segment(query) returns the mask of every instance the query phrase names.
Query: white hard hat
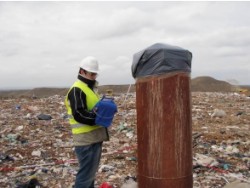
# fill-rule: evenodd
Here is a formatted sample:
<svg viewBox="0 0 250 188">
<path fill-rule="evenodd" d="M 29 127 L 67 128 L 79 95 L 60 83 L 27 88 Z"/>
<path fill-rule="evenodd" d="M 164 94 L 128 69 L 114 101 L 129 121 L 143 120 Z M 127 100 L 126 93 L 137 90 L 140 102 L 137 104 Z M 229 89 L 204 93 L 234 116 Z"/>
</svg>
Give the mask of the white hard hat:
<svg viewBox="0 0 250 188">
<path fill-rule="evenodd" d="M 96 58 L 91 56 L 89 56 L 85 58 L 81 61 L 80 68 L 81 68 L 89 72 L 98 73 L 99 71 L 99 67 L 98 62 Z"/>
</svg>

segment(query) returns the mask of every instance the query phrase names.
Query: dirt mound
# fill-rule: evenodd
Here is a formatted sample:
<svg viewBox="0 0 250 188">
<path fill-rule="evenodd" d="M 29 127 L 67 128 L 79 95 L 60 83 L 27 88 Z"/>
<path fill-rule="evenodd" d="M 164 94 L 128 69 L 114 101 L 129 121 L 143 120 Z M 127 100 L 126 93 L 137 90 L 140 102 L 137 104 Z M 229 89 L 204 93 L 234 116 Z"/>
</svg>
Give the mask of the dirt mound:
<svg viewBox="0 0 250 188">
<path fill-rule="evenodd" d="M 38 97 L 38 98 L 42 97 L 46 97 L 54 95 L 65 95 L 68 89 L 66 88 L 36 88 L 29 90 L 30 89 L 24 90 L 12 90 L 0 91 L 0 97 L 5 98 L 10 98 L 27 97 Z"/>
<path fill-rule="evenodd" d="M 36 88 L 29 90 L 12 90 L 0 91 L 0 97 L 3 98 L 10 98 L 29 97 L 39 97 L 37 98 L 43 97 L 47 97 L 55 95 L 65 96 L 67 93 L 69 89 L 70 88 L 47 88 L 43 87 L 45 88 Z M 104 94 L 108 91 L 106 90 L 112 90 L 114 94 L 126 93 L 128 90 L 130 85 L 102 85 L 104 86 L 99 86 L 98 91 L 100 94 Z M 130 92 L 135 92 L 135 86 L 133 85 L 131 85 Z"/>
<path fill-rule="evenodd" d="M 63 96 L 61 95 L 66 95 L 66 94 L 68 90 L 68 88 L 34 88 L 36 89 L 32 89 L 29 93 L 30 96 L 45 97 L 51 96 L 54 95 L 58 95 Z"/>
<path fill-rule="evenodd" d="M 202 76 L 204 77 L 199 77 L 192 79 L 191 84 L 191 89 L 192 91 L 209 92 L 230 92 L 234 91 L 235 87 L 227 82 L 214 79 L 214 78 L 207 76 Z"/>
<path fill-rule="evenodd" d="M 198 77 L 191 80 L 191 91 L 208 92 L 232 92 L 237 90 L 236 86 L 230 84 L 228 82 L 217 80 L 211 77 L 207 76 L 201 76 L 203 77 Z M 65 96 L 66 95 L 69 88 L 33 88 L 35 89 L 27 90 L 16 90 L 4 91 L 0 91 L 0 97 L 5 98 L 31 97 L 35 96 L 38 97 L 46 97 L 50 96 L 55 95 Z M 128 84 L 126 85 L 103 85 L 98 88 L 100 94 L 105 94 L 107 90 L 112 90 L 114 94 L 126 93 L 128 90 L 130 85 Z M 130 92 L 135 92 L 135 86 L 136 85 L 132 84 L 130 90 Z M 238 86 L 237 87 L 241 88 L 242 87 Z"/>
<path fill-rule="evenodd" d="M 99 93 L 104 94 L 105 94 L 107 90 L 112 90 L 114 94 L 115 93 L 126 93 L 128 91 L 129 87 L 130 87 L 130 91 L 129 89 L 130 92 L 135 92 L 135 85 L 133 84 L 132 83 L 131 88 L 130 85 L 106 85 L 100 86 L 98 90 L 99 90 Z"/>
</svg>

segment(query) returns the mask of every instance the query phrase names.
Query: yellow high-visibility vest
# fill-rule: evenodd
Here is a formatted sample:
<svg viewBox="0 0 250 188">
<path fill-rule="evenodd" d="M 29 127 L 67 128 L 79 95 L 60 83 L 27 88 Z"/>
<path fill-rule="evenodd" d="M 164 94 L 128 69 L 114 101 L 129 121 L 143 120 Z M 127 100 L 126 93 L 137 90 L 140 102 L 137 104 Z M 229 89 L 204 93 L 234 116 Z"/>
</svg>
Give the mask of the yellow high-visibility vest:
<svg viewBox="0 0 250 188">
<path fill-rule="evenodd" d="M 71 126 L 72 132 L 72 134 L 77 134 L 86 133 L 92 131 L 96 129 L 101 128 L 101 126 L 95 125 L 88 125 L 77 122 L 74 118 L 72 114 L 72 110 L 70 104 L 69 105 L 68 95 L 72 88 L 75 87 L 80 88 L 86 95 L 87 110 L 92 110 L 93 108 L 100 99 L 100 97 L 89 88 L 86 83 L 83 82 L 79 80 L 77 80 L 70 89 L 67 94 L 65 98 L 65 106 L 66 106 L 69 119 L 69 122 Z"/>
</svg>

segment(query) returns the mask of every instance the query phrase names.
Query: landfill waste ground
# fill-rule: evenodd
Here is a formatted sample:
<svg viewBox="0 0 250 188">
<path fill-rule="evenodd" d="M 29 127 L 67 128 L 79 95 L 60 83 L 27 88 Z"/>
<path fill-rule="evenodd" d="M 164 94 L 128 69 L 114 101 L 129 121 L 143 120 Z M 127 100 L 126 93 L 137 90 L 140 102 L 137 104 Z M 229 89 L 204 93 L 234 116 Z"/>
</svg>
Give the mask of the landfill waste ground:
<svg viewBox="0 0 250 188">
<path fill-rule="evenodd" d="M 0 188 L 7 188 L 41 187 L 45 188 L 67 188 L 72 187 L 78 166 L 72 143 L 72 139 L 67 117 L 66 110 L 64 106 L 64 96 L 54 95 L 49 97 L 39 98 L 20 97 L 18 98 L 1 98 L 0 129 Z M 192 121 L 193 143 L 193 180 L 194 188 L 218 188 L 232 185 L 237 188 L 236 182 L 240 182 L 241 186 L 250 187 L 250 97 L 242 94 L 230 92 L 226 93 L 216 92 L 192 92 Z M 114 99 L 118 107 L 118 111 L 114 118 L 113 125 L 109 127 L 110 135 L 110 141 L 103 144 L 103 152 L 99 169 L 96 178 L 96 188 L 106 182 L 115 188 L 128 187 L 126 183 L 131 182 L 131 187 L 136 187 L 137 160 L 137 141 L 135 93 L 127 94 L 115 94 Z"/>
</svg>

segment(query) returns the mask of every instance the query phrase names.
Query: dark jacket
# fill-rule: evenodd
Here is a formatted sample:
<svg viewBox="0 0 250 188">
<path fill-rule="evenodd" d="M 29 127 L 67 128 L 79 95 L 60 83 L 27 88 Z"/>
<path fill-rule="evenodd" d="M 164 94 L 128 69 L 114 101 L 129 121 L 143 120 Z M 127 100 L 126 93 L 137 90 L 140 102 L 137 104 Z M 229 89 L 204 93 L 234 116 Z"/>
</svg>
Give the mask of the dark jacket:
<svg viewBox="0 0 250 188">
<path fill-rule="evenodd" d="M 79 88 L 75 87 L 73 87 L 69 93 L 68 96 L 69 102 L 70 100 L 70 105 L 72 110 L 72 114 L 75 120 L 81 123 L 89 125 L 94 125 L 95 123 L 95 117 L 96 117 L 95 113 L 88 111 L 87 106 L 86 98 L 86 94 Z M 87 84 L 89 88 L 93 90 L 96 82 L 95 80 L 89 80 L 79 75 L 78 74 L 78 79 Z"/>
</svg>

